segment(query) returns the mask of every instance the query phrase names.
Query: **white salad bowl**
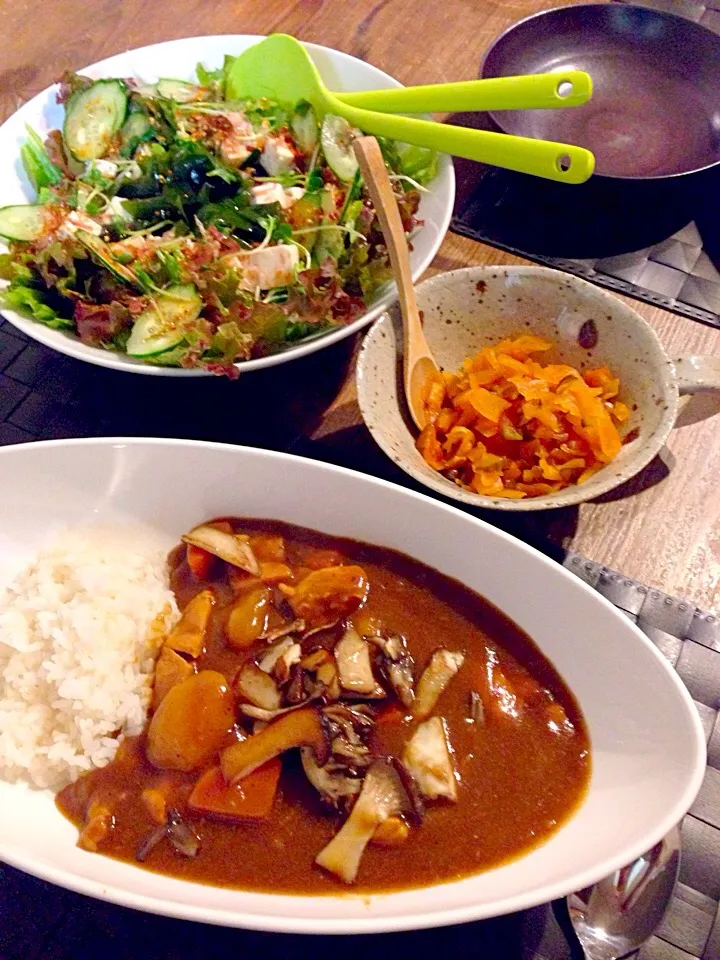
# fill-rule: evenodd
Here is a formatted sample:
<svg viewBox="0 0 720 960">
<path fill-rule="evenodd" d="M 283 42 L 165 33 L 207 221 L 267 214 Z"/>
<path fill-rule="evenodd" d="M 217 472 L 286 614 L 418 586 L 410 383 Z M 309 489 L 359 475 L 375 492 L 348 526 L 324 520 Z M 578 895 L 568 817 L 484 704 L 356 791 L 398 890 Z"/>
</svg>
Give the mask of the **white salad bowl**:
<svg viewBox="0 0 720 960">
<path fill-rule="evenodd" d="M 587 722 L 592 748 L 592 776 L 586 797 L 571 818 L 544 844 L 507 864 L 461 880 L 418 889 L 374 895 L 339 891 L 337 897 L 252 893 L 178 880 L 76 848 L 77 830 L 55 808 L 50 794 L 0 782 L 0 860 L 78 892 L 151 912 L 205 922 L 273 931 L 333 934 L 393 931 L 464 922 L 528 908 L 592 884 L 650 849 L 686 813 L 699 789 L 705 766 L 704 736 L 693 702 L 677 675 L 649 640 L 610 603 L 562 567 L 516 539 L 460 511 L 394 485 L 333 466 L 266 451 L 181 440 L 93 439 L 29 444 L 0 450 L 0 577 L 9 577 L 47 537 L 62 526 L 132 522 L 149 525 L 172 545 L 187 528 L 211 516 L 230 515 L 277 519 L 403 551 L 482 594 L 528 632 L 577 697 Z"/>
<path fill-rule="evenodd" d="M 96 79 L 104 77 L 136 77 L 147 83 L 163 77 L 193 80 L 198 61 L 210 68 L 221 67 L 225 54 L 236 55 L 264 39 L 255 35 L 217 35 L 167 41 L 118 54 L 77 71 Z M 64 111 L 56 102 L 57 86 L 45 90 L 26 103 L 0 127 L 0 206 L 32 202 L 35 195 L 20 162 L 20 148 L 27 135 L 26 126 L 32 127 L 44 138 L 49 131 L 62 126 Z M 97 365 L 139 374 L 181 377 L 208 376 L 204 370 L 155 366 L 132 357 L 82 343 L 75 333 L 51 329 L 11 309 L 2 308 L 2 313 L 11 323 L 30 337 L 59 352 Z M 433 260 L 448 229 L 454 203 L 455 183 L 453 167 L 449 157 L 441 156 L 438 175 L 422 196 L 418 216 L 425 222 L 413 238 L 411 265 L 414 280 L 418 280 Z M 374 66 L 334 49 L 307 43 L 306 47 L 328 88 L 335 91 L 352 91 L 401 86 L 399 82 Z M 246 372 L 280 364 L 315 352 L 357 332 L 377 318 L 396 297 L 395 284 L 386 284 L 364 314 L 349 324 L 316 336 L 272 356 L 240 362 L 238 368 Z"/>
</svg>

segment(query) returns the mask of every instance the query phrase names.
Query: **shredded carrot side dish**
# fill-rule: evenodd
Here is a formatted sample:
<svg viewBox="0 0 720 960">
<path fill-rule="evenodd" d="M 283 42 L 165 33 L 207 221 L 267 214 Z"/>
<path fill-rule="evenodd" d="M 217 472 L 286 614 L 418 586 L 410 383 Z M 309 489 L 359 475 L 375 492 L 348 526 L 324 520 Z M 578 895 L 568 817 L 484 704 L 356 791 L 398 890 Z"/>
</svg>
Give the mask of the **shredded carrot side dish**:
<svg viewBox="0 0 720 960">
<path fill-rule="evenodd" d="M 416 447 L 429 465 L 464 488 L 483 495 L 519 499 L 552 493 L 574 484 L 582 484 L 617 456 L 623 443 L 617 426 L 630 418 L 630 408 L 618 399 L 620 380 L 605 366 L 582 372 L 567 364 L 542 364 L 533 356 L 550 350 L 554 344 L 538 336 L 526 334 L 483 348 L 475 357 L 466 359 L 459 373 L 439 372 L 431 376 L 424 387 L 423 399 L 429 420 L 417 439 Z"/>
</svg>

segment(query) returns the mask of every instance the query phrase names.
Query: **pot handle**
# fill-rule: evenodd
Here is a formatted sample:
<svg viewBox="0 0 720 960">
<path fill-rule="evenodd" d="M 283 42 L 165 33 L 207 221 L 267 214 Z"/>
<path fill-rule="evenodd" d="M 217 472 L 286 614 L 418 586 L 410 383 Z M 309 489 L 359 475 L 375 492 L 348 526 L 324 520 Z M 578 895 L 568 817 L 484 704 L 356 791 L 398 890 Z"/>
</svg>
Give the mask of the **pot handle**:
<svg viewBox="0 0 720 960">
<path fill-rule="evenodd" d="M 697 393 L 720 393 L 720 358 L 703 355 L 691 355 L 678 358 L 674 360 L 678 388 L 681 396 L 689 395 Z"/>
</svg>

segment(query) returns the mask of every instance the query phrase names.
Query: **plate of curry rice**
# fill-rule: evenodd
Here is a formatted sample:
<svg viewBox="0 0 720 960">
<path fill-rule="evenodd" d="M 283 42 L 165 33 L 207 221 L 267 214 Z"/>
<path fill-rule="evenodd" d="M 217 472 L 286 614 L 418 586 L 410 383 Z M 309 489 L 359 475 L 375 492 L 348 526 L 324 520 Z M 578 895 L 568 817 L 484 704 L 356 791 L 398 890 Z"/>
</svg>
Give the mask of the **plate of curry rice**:
<svg viewBox="0 0 720 960">
<path fill-rule="evenodd" d="M 7 507 L 0 529 L 0 859 L 68 889 L 142 910 L 204 922 L 277 932 L 343 934 L 407 930 L 469 921 L 529 908 L 593 884 L 653 846 L 686 813 L 699 789 L 706 761 L 702 729 L 687 690 L 649 640 L 612 605 L 559 566 L 522 542 L 451 507 L 377 479 L 285 454 L 195 441 L 111 438 L 34 443 L 0 450 L 0 494 Z"/>
</svg>

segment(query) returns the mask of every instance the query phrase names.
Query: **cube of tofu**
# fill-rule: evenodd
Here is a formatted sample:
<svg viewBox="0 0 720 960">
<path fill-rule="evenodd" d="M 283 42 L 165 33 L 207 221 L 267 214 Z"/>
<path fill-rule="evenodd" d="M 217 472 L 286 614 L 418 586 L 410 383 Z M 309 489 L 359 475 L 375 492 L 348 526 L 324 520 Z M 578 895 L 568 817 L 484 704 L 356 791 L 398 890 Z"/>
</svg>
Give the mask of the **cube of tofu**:
<svg viewBox="0 0 720 960">
<path fill-rule="evenodd" d="M 251 205 L 255 206 L 276 203 L 283 205 L 285 201 L 285 190 L 280 183 L 273 182 L 265 182 L 253 186 L 251 190 Z"/>
<path fill-rule="evenodd" d="M 295 156 L 293 151 L 284 139 L 275 137 L 267 137 L 261 157 L 261 161 L 264 168 L 270 176 L 276 176 L 281 173 L 287 172 L 293 169 L 295 160 Z"/>
<path fill-rule="evenodd" d="M 285 203 L 286 207 L 290 207 L 294 203 L 305 195 L 305 189 L 300 186 L 293 186 L 285 189 Z"/>
<path fill-rule="evenodd" d="M 298 200 L 303 196 L 305 192 L 304 188 L 297 186 L 287 188 L 283 188 L 281 184 L 273 182 L 266 182 L 254 186 L 251 190 L 251 206 L 264 205 L 274 203 L 278 203 L 282 209 L 288 209 Z"/>
<path fill-rule="evenodd" d="M 419 725 L 412 737 L 405 746 L 402 755 L 402 763 L 416 782 L 421 792 L 430 799 L 444 797 L 452 801 L 457 801 L 457 784 L 444 721 L 439 717 L 433 717 Z"/>
<path fill-rule="evenodd" d="M 155 665 L 155 671 L 153 693 L 153 711 L 157 709 L 164 698 L 171 689 L 194 673 L 194 666 L 166 645 L 162 650 Z"/>
<path fill-rule="evenodd" d="M 239 286 L 243 289 L 250 291 L 257 289 L 264 290 L 290 285 L 294 282 L 299 261 L 298 248 L 292 244 L 279 244 L 254 251 L 246 255 L 233 258 L 233 264 L 242 270 L 242 274 Z"/>
</svg>

